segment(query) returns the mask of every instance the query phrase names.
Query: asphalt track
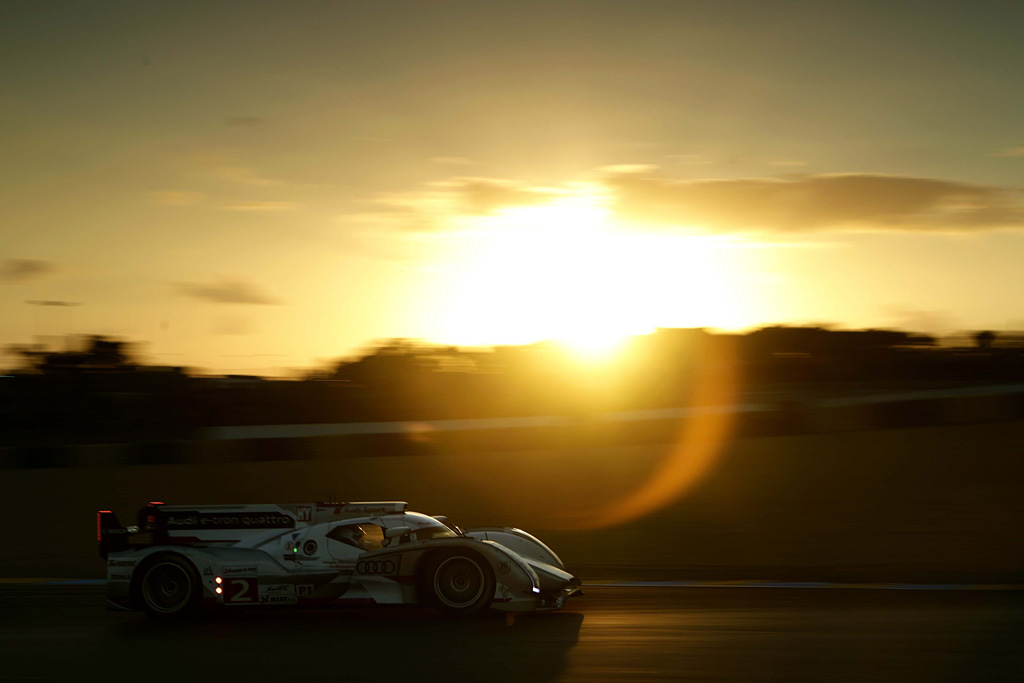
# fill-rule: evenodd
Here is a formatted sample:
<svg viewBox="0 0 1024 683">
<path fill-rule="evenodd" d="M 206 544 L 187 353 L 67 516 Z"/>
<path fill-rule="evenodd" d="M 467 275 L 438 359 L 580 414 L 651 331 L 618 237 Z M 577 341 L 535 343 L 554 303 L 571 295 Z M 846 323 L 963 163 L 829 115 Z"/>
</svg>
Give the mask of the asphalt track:
<svg viewBox="0 0 1024 683">
<path fill-rule="evenodd" d="M 0 585 L 0 681 L 72 680 L 385 681 L 1009 681 L 1024 680 L 1024 591 L 646 587 L 594 587 L 560 613 L 450 620 L 418 608 L 350 608 L 329 610 L 257 609 L 211 615 L 189 624 L 160 625 L 139 614 L 105 611 L 103 586 L 87 585 Z"/>
</svg>

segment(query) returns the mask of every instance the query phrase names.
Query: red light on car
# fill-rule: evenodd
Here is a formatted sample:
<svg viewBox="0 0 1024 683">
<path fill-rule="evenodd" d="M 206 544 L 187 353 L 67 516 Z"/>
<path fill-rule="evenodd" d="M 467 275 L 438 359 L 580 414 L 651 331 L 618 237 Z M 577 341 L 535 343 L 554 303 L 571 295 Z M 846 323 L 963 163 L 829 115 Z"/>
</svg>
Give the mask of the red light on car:
<svg viewBox="0 0 1024 683">
<path fill-rule="evenodd" d="M 102 510 L 97 512 L 97 542 L 102 541 L 102 514 L 109 514 L 112 512 L 109 510 Z"/>
<path fill-rule="evenodd" d="M 223 589 L 219 586 L 215 588 L 215 592 L 219 595 L 223 593 Z"/>
<path fill-rule="evenodd" d="M 149 502 L 148 505 L 151 506 L 159 506 L 165 504 L 162 502 Z"/>
</svg>

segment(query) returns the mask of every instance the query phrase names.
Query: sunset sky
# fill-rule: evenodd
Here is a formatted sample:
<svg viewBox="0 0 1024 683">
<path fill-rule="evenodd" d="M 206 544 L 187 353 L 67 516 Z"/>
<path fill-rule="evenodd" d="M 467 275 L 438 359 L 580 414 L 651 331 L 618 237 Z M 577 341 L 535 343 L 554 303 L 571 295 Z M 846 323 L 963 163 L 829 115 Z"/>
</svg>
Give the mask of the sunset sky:
<svg viewBox="0 0 1024 683">
<path fill-rule="evenodd" d="M 112 335 L 140 343 L 149 361 L 226 372 L 260 372 L 325 363 L 382 338 L 403 337 L 466 345 L 515 344 L 556 337 L 590 345 L 663 327 L 745 328 L 770 323 L 826 323 L 852 327 L 883 326 L 945 334 L 968 329 L 1024 329 L 1024 4 L 1017 2 L 497 2 L 3 3 L 0 16 L 0 346 L 68 332 Z M 75 307 L 29 305 L 44 300 L 80 303 Z"/>
</svg>

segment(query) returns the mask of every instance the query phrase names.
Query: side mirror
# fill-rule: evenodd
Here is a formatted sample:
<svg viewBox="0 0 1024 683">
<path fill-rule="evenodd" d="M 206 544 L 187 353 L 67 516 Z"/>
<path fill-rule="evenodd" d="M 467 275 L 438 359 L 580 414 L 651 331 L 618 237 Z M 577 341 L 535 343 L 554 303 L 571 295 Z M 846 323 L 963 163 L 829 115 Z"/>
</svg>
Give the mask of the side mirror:
<svg viewBox="0 0 1024 683">
<path fill-rule="evenodd" d="M 386 529 L 385 534 L 385 538 L 389 539 L 402 536 L 411 532 L 413 530 L 407 526 L 400 526 Z"/>
</svg>

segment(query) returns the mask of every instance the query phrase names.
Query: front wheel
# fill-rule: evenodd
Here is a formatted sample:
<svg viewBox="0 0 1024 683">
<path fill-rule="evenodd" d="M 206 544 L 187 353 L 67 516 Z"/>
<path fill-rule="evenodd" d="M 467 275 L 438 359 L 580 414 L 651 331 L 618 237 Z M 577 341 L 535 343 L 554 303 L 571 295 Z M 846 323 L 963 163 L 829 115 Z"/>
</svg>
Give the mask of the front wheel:
<svg viewBox="0 0 1024 683">
<path fill-rule="evenodd" d="M 173 555 L 166 555 L 157 558 L 143 567 L 139 585 L 138 596 L 143 611 L 149 616 L 157 620 L 170 621 L 181 619 L 193 614 L 198 608 L 201 596 L 200 578 L 193 565 L 184 558 Z"/>
<path fill-rule="evenodd" d="M 421 578 L 421 592 L 433 606 L 450 615 L 465 616 L 481 613 L 489 607 L 493 599 L 495 588 L 495 578 L 489 566 L 480 555 L 471 551 L 448 551 L 433 558 L 428 564 Z"/>
</svg>

